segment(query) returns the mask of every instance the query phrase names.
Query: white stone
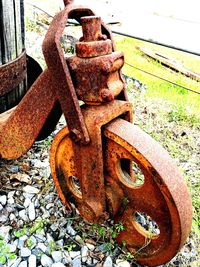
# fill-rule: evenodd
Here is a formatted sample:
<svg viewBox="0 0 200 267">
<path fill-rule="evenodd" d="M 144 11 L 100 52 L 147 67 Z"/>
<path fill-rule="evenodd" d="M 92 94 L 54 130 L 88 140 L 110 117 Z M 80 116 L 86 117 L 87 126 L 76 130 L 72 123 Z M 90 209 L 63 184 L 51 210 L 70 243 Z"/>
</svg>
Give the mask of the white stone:
<svg viewBox="0 0 200 267">
<path fill-rule="evenodd" d="M 7 201 L 7 196 L 6 195 L 2 195 L 1 197 L 0 195 L 0 204 L 4 205 L 2 206 L 6 205 Z"/>
<path fill-rule="evenodd" d="M 24 248 L 21 248 L 20 252 L 20 256 L 23 257 L 29 257 L 31 254 L 31 250 L 27 248 L 23 247 Z"/>
<path fill-rule="evenodd" d="M 43 254 L 41 258 L 41 262 L 42 266 L 47 267 L 51 267 L 53 263 L 53 262 L 51 258 L 44 254 Z"/>
<path fill-rule="evenodd" d="M 21 263 L 17 266 L 20 267 L 27 267 L 27 261 L 24 261 L 20 262 Z"/>
<path fill-rule="evenodd" d="M 28 260 L 28 263 L 29 267 L 36 267 L 37 266 L 36 263 L 36 256 L 32 254 L 32 256 L 31 254 Z"/>
<path fill-rule="evenodd" d="M 80 251 L 70 251 L 69 254 L 72 259 L 76 258 L 76 257 L 80 256 Z"/>
<path fill-rule="evenodd" d="M 87 261 L 88 253 L 89 250 L 87 246 L 83 246 L 81 249 L 81 252 L 82 262 L 86 262 Z"/>
<path fill-rule="evenodd" d="M 16 259 L 15 259 L 14 263 L 10 266 L 12 267 L 18 267 L 21 261 L 22 261 L 21 257 L 20 257 Z"/>
<path fill-rule="evenodd" d="M 1 226 L 0 229 L 0 236 L 2 236 L 7 243 L 10 239 L 10 234 L 9 234 L 11 227 L 9 226 Z"/>
<path fill-rule="evenodd" d="M 109 256 L 108 256 L 105 261 L 103 265 L 103 267 L 112 267 L 113 265 L 112 258 Z"/>
<path fill-rule="evenodd" d="M 30 220 L 33 221 L 34 221 L 36 216 L 34 204 L 35 203 L 31 202 L 28 208 L 28 215 Z"/>
<path fill-rule="evenodd" d="M 90 251 L 94 251 L 95 247 L 93 244 L 86 243 L 86 245 Z"/>
<path fill-rule="evenodd" d="M 19 216 L 23 221 L 28 222 L 29 221 L 26 210 L 24 209 L 19 211 Z"/>
<path fill-rule="evenodd" d="M 46 245 L 45 244 L 40 242 L 40 243 L 37 244 L 37 248 L 39 248 L 42 252 L 46 253 L 48 249 Z"/>
<path fill-rule="evenodd" d="M 60 251 L 53 251 L 52 254 L 51 254 L 54 261 L 55 262 L 61 262 L 62 258 L 62 252 Z"/>
<path fill-rule="evenodd" d="M 33 194 L 38 194 L 40 190 L 38 188 L 28 185 L 27 185 L 23 188 L 23 192 Z"/>
<path fill-rule="evenodd" d="M 59 262 L 55 263 L 53 263 L 51 267 L 65 267 L 65 265 L 63 263 Z"/>
<path fill-rule="evenodd" d="M 81 261 L 81 259 L 79 258 L 75 258 L 72 262 L 72 267 L 81 267 L 82 266 Z"/>
<path fill-rule="evenodd" d="M 72 236 L 75 236 L 76 235 L 76 231 L 70 226 L 72 225 L 68 225 L 67 228 L 67 233 Z"/>
<path fill-rule="evenodd" d="M 16 218 L 16 217 L 12 212 L 9 216 L 10 221 L 14 221 Z"/>
<path fill-rule="evenodd" d="M 117 267 L 130 267 L 131 266 L 129 262 L 121 259 L 117 259 L 116 262 Z"/>
<path fill-rule="evenodd" d="M 31 199 L 29 198 L 25 198 L 24 204 L 23 204 L 26 209 L 30 204 L 31 202 Z"/>
</svg>

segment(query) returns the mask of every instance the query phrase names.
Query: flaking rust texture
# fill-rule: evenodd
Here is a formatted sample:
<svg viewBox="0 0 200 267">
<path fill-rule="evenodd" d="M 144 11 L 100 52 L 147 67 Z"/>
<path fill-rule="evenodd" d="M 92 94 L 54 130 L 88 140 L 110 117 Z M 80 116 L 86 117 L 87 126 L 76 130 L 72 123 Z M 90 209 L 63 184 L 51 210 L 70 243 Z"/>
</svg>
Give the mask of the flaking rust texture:
<svg viewBox="0 0 200 267">
<path fill-rule="evenodd" d="M 97 222 L 102 223 L 109 218 L 123 225 L 123 230 L 117 233 L 116 240 L 120 245 L 125 244 L 140 264 L 155 266 L 163 264 L 170 260 L 179 250 L 184 243 L 189 233 L 191 227 L 192 209 L 191 202 L 186 185 L 175 164 L 168 154 L 158 143 L 136 126 L 132 124 L 132 105 L 128 102 L 125 90 L 125 85 L 121 75 L 121 69 L 124 63 L 123 53 L 115 51 L 111 33 L 99 17 L 87 8 L 73 5 L 71 1 L 67 0 L 65 9 L 57 14 L 53 19 L 43 43 L 43 53 L 48 67 L 35 82 L 17 107 L 0 116 L 0 157 L 5 158 L 18 158 L 29 149 L 36 140 L 51 133 L 63 112 L 67 125 L 55 137 L 51 147 L 50 157 L 51 173 L 59 195 L 67 209 L 71 207 L 70 201 L 72 200 L 82 217 L 89 222 Z M 69 17 L 82 23 L 83 35 L 76 45 L 76 54 L 66 59 L 59 42 Z M 142 213 L 149 217 L 157 224 L 158 232 L 154 233 L 142 227 L 136 219 L 136 213 Z M 137 171 L 132 167 L 133 163 L 138 165 L 144 177 L 143 184 L 137 185 Z M 4 87 L 0 92 L 7 91 L 10 85 Z M 24 66 L 23 54 L 19 66 Z M 82 100 L 85 104 L 80 106 L 78 100 Z"/>
</svg>

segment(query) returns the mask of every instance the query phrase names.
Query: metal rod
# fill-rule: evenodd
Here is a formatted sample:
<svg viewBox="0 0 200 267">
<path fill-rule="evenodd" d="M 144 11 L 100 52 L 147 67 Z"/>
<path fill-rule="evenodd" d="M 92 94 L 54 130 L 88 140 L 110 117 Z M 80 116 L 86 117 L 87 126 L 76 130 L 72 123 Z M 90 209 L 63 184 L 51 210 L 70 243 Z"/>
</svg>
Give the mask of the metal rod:
<svg viewBox="0 0 200 267">
<path fill-rule="evenodd" d="M 197 91 L 182 85 L 167 79 L 159 76 L 148 71 L 142 69 L 131 64 L 127 62 L 124 63 L 131 67 L 136 69 L 144 73 L 152 76 L 159 79 L 172 84 L 176 86 L 181 87 L 187 90 L 188 91 L 190 91 L 197 94 L 200 94 L 200 91 Z"/>
<path fill-rule="evenodd" d="M 118 34 L 124 36 L 140 40 L 146 42 L 148 42 L 154 44 L 163 46 L 169 48 L 177 50 L 188 53 L 193 54 L 199 56 L 200 56 L 200 53 L 194 51 L 188 50 L 182 48 L 167 44 L 156 41 L 151 39 L 147 39 L 142 37 L 131 35 L 133 34 L 128 34 L 120 31 L 112 30 L 112 33 Z"/>
</svg>

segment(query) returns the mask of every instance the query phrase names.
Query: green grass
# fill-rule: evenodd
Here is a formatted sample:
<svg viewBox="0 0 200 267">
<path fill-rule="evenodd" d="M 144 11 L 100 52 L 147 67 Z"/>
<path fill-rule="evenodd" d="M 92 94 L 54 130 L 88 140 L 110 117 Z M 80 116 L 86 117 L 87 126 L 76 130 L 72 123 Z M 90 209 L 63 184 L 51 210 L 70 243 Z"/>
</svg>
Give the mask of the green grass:
<svg viewBox="0 0 200 267">
<path fill-rule="evenodd" d="M 115 35 L 114 37 L 117 50 L 123 51 L 125 55 L 125 61 L 135 66 L 174 82 L 200 92 L 200 83 L 170 69 L 163 66 L 159 63 L 142 55 L 142 53 L 136 49 L 136 46 L 142 46 L 161 53 L 175 59 L 182 60 L 185 66 L 192 69 L 196 72 L 200 72 L 200 57 L 194 56 L 193 55 L 148 43 L 131 38 Z M 125 64 L 122 71 L 125 75 L 131 76 L 139 80 L 146 85 L 148 89 L 145 96 L 152 98 L 161 98 L 169 101 L 179 107 L 183 109 L 189 114 L 193 115 L 200 119 L 200 95 L 188 91 L 178 86 L 169 83 L 151 76 L 133 68 Z"/>
</svg>

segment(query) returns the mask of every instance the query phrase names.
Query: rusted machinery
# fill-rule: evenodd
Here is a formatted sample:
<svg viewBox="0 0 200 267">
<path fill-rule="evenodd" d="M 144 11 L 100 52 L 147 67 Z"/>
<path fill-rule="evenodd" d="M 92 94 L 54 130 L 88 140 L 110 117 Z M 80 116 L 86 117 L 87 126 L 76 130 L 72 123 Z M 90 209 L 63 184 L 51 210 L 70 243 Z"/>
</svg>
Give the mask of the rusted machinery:
<svg viewBox="0 0 200 267">
<path fill-rule="evenodd" d="M 48 67 L 38 78 L 17 107 L 1 116 L 0 131 L 0 154 L 2 158 L 18 158 L 29 149 L 36 140 L 46 137 L 52 132 L 62 113 L 64 113 L 67 125 L 56 135 L 51 148 L 50 162 L 53 179 L 62 202 L 70 209 L 70 200 L 73 200 L 82 217 L 89 222 L 102 222 L 112 217 L 115 222 L 123 222 L 124 230 L 120 232 L 116 239 L 119 244 L 125 243 L 128 249 L 133 253 L 140 264 L 152 266 L 160 265 L 170 260 L 179 250 L 184 243 L 190 231 L 192 214 L 192 207 L 187 188 L 175 164 L 168 154 L 158 143 L 136 126 L 132 124 L 132 108 L 126 96 L 125 85 L 120 72 L 124 62 L 123 53 L 115 51 L 114 45 L 111 33 L 102 21 L 88 8 L 76 5 L 65 0 L 66 8 L 55 16 L 49 28 L 43 44 L 43 53 Z M 60 44 L 60 40 L 68 18 L 73 18 L 82 24 L 83 36 L 76 44 L 76 54 L 66 59 L 65 58 Z M 146 230 L 138 222 L 136 217 L 138 213 L 147 215 L 155 222 L 159 230 L 156 234 Z M 142 184 L 138 184 L 138 176 L 136 166 L 140 169 L 144 180 Z M 85 104 L 80 106 L 78 100 L 82 100 Z"/>
</svg>

